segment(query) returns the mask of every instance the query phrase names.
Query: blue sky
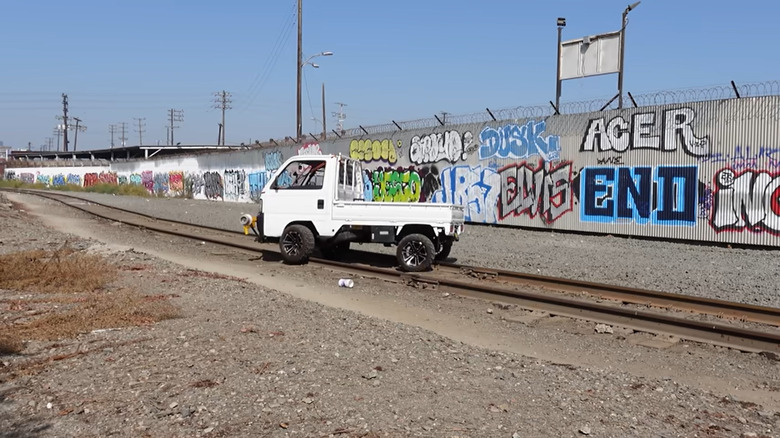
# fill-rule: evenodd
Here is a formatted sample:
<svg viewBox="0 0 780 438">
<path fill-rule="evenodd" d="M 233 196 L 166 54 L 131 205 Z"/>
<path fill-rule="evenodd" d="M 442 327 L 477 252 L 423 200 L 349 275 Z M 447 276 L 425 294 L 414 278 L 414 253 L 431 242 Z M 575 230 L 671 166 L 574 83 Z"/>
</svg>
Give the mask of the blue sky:
<svg viewBox="0 0 780 438">
<path fill-rule="evenodd" d="M 76 0 L 70 2 L 39 0 L 5 2 L 0 23 L 0 140 L 7 146 L 38 149 L 54 136 L 57 115 L 62 115 L 62 92 L 69 96 L 69 115 L 79 117 L 88 130 L 78 134 L 78 150 L 110 148 L 109 125 L 126 124 L 127 145 L 138 145 L 138 118 L 143 118 L 143 144 L 165 144 L 168 109 L 184 110 L 173 136 L 183 144 L 216 144 L 221 112 L 214 108 L 215 92 L 225 90 L 232 94 L 232 108 L 226 112 L 226 144 L 295 136 L 296 36 L 296 0 L 173 1 L 169 0 Z M 328 132 L 335 127 L 336 102 L 347 103 L 345 128 L 430 117 L 441 112 L 461 114 L 519 106 L 539 105 L 555 99 L 556 17 L 567 17 L 564 40 L 620 29 L 621 14 L 630 0 L 488 0 L 479 2 L 462 0 L 331 1 L 303 0 L 303 56 L 333 51 L 335 56 L 316 58 L 319 68 L 304 67 L 303 132 L 321 132 L 321 102 L 321 85 L 325 83 Z M 780 2 L 773 0 L 743 0 L 739 2 L 691 0 L 645 0 L 628 15 L 624 89 L 635 94 L 656 91 L 780 79 L 780 59 L 776 47 L 780 37 Z M 609 97 L 617 92 L 617 74 L 563 82 L 562 102 Z"/>
</svg>

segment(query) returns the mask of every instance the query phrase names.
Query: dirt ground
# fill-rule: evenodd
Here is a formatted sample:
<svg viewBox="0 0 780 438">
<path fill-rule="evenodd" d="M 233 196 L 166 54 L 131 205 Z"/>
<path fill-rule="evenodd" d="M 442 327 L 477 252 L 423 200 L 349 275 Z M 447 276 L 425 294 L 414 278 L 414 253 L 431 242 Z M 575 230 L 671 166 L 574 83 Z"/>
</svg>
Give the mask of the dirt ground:
<svg viewBox="0 0 780 438">
<path fill-rule="evenodd" d="M 120 268 L 117 284 L 175 304 L 181 316 L 148 324 L 85 332 L 67 340 L 27 342 L 21 354 L 2 356 L 0 436 L 395 436 L 470 437 L 493 436 L 775 436 L 780 420 L 780 363 L 768 357 L 655 337 L 614 328 L 611 333 L 596 333 L 594 324 L 527 312 L 513 307 L 356 277 L 354 289 L 339 288 L 336 283 L 343 273 L 313 266 L 294 267 L 257 259 L 255 255 L 146 232 L 87 218 L 48 201 L 14 194 L 8 198 L 24 204 L 23 212 L 8 206 L 0 217 L 2 252 L 57 248 L 68 238 Z M 28 295 L 4 290 L 4 314 L 11 315 L 10 300 Z M 38 361 L 46 365 L 26 372 L 25 365 Z"/>
</svg>

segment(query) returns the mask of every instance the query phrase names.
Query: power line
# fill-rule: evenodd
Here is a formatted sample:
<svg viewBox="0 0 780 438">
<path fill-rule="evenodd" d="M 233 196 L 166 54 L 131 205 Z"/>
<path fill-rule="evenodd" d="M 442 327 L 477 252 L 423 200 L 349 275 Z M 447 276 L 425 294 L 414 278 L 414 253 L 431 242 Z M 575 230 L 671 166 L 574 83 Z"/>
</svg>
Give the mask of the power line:
<svg viewBox="0 0 780 438">
<path fill-rule="evenodd" d="M 263 69 L 254 79 L 246 93 L 247 97 L 246 101 L 240 108 L 243 112 L 252 104 L 262 90 L 278 60 L 283 50 L 289 42 L 289 38 L 286 38 L 292 30 L 297 18 L 296 12 L 297 6 L 296 1 L 293 1 L 291 9 L 288 16 L 288 20 L 283 24 L 272 48 L 270 55 L 266 58 L 266 62 Z"/>
<path fill-rule="evenodd" d="M 220 92 L 215 92 L 215 101 L 214 108 L 221 109 L 222 121 L 220 125 L 220 133 L 221 145 L 224 146 L 225 144 L 225 111 L 228 109 L 233 109 L 230 105 L 232 102 L 230 93 L 223 90 Z M 220 143 L 218 140 L 218 145 Z"/>
</svg>

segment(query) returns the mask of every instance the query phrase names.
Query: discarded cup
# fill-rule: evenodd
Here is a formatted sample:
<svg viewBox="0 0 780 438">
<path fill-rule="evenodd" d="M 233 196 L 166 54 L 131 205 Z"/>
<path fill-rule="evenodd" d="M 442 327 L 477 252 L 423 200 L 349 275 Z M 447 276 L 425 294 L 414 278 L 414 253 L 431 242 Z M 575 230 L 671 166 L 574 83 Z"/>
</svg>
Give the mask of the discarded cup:
<svg viewBox="0 0 780 438">
<path fill-rule="evenodd" d="M 351 279 L 341 279 L 337 282 L 340 287 L 344 287 L 351 288 L 354 286 L 354 281 Z"/>
</svg>

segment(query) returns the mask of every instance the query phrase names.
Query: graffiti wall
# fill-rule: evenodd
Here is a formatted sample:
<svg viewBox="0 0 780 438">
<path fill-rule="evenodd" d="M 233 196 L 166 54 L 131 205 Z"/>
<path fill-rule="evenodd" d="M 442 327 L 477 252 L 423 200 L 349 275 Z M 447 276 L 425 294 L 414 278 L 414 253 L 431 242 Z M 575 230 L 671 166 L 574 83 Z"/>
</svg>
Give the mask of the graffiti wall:
<svg viewBox="0 0 780 438">
<path fill-rule="evenodd" d="M 458 203 L 465 207 L 467 220 L 476 223 L 693 240 L 780 246 L 780 96 L 646 107 L 540 118 L 442 126 L 434 129 L 400 130 L 349 138 L 333 138 L 321 142 L 182 157 L 116 162 L 104 168 L 6 168 L 4 177 L 53 185 L 73 183 L 87 186 L 98 183 L 143 185 L 151 194 L 230 202 L 254 202 L 283 161 L 295 155 L 340 153 L 362 162 L 365 197 L 369 201 Z"/>
</svg>

